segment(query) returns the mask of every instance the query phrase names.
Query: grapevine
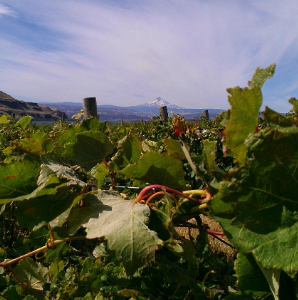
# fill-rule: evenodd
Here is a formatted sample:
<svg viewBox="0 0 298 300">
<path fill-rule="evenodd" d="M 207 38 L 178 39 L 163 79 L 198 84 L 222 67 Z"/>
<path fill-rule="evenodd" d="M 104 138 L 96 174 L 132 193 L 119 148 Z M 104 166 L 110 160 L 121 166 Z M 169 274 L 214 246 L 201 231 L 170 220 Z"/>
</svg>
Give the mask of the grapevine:
<svg viewBox="0 0 298 300">
<path fill-rule="evenodd" d="M 190 122 L 175 114 L 166 123 L 157 117 L 150 123 L 109 125 L 93 117 L 74 124 L 59 122 L 49 126 L 36 126 L 30 117 L 23 117 L 17 122 L 8 116 L 2 117 L 0 127 L 0 298 L 13 300 L 26 299 L 246 299 L 296 299 L 298 262 L 296 255 L 298 220 L 297 190 L 298 133 L 297 124 L 298 100 L 291 98 L 292 110 L 286 117 L 266 107 L 261 120 L 258 115 L 262 104 L 261 86 L 273 75 L 275 64 L 265 69 L 258 68 L 247 88 L 228 89 L 231 109 L 213 120 L 202 119 Z"/>
</svg>

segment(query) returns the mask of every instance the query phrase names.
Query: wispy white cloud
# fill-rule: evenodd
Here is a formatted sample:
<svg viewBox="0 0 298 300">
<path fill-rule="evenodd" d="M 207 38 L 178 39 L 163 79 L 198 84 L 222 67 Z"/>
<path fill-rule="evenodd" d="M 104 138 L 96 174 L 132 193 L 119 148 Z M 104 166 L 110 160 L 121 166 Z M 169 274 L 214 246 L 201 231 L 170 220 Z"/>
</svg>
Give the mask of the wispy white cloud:
<svg viewBox="0 0 298 300">
<path fill-rule="evenodd" d="M 15 12 L 7 6 L 0 3 L 0 18 L 2 14 L 3 15 L 15 16 Z"/>
<path fill-rule="evenodd" d="M 0 75 L 1 89 L 11 94 L 47 101 L 80 101 L 82 97 L 97 96 L 99 102 L 120 105 L 133 105 L 160 96 L 177 105 L 196 108 L 203 107 L 228 108 L 226 88 L 238 85 L 245 86 L 257 66 L 265 67 L 273 62 L 277 62 L 276 77 L 267 82 L 264 88 L 265 104 L 278 106 L 271 100 L 272 94 L 277 94 L 277 100 L 285 93 L 278 90 L 285 85 L 283 75 L 288 73 L 287 81 L 291 87 L 287 93 L 297 90 L 298 75 L 290 71 L 297 62 L 298 24 L 295 19 L 298 14 L 298 2 L 290 0 L 280 1 L 275 0 L 227 1 L 182 0 L 148 1 L 127 1 L 126 6 L 118 5 L 115 0 L 112 6 L 109 1 L 79 1 L 61 0 L 43 1 L 31 0 L 25 1 L 15 0 L 12 9 L 17 12 L 22 22 L 23 34 L 18 40 L 18 17 L 11 21 L 11 31 L 2 38 L 0 21 L 0 53 L 1 71 Z M 135 95 L 143 95 L 143 99 Z"/>
</svg>

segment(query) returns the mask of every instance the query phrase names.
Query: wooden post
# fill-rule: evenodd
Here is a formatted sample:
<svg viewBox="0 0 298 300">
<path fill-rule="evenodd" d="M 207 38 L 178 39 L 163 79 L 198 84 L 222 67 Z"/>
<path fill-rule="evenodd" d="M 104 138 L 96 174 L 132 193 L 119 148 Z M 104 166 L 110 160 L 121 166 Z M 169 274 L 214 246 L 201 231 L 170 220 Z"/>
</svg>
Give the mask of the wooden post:
<svg viewBox="0 0 298 300">
<path fill-rule="evenodd" d="M 167 106 L 163 106 L 159 107 L 159 110 L 160 116 L 162 120 L 162 121 L 167 122 L 168 120 L 168 115 Z"/>
<path fill-rule="evenodd" d="M 96 97 L 90 97 L 88 98 L 84 98 L 83 100 L 83 104 L 84 116 L 85 118 L 94 117 L 98 117 L 97 112 L 97 108 Z"/>
<path fill-rule="evenodd" d="M 122 127 L 124 125 L 124 121 L 122 117 L 121 122 Z"/>
<path fill-rule="evenodd" d="M 202 113 L 202 117 L 203 115 L 208 121 L 209 119 L 209 114 L 208 110 L 204 110 Z"/>
<path fill-rule="evenodd" d="M 66 114 L 63 112 L 61 117 L 61 121 L 64 122 L 65 122 L 66 118 Z"/>
</svg>

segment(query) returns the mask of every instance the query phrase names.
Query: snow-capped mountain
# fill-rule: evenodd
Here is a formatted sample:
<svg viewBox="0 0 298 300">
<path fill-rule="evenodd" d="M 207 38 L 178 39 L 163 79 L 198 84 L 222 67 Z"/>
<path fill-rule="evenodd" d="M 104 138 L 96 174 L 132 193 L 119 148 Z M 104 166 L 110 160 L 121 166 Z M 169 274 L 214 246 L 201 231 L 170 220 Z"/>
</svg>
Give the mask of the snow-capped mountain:
<svg viewBox="0 0 298 300">
<path fill-rule="evenodd" d="M 147 103 L 142 104 L 142 106 L 152 107 L 156 107 L 167 106 L 169 108 L 178 109 L 182 109 L 182 108 L 176 105 L 174 105 L 168 102 L 162 98 L 161 97 L 157 97 L 157 98 Z"/>
</svg>

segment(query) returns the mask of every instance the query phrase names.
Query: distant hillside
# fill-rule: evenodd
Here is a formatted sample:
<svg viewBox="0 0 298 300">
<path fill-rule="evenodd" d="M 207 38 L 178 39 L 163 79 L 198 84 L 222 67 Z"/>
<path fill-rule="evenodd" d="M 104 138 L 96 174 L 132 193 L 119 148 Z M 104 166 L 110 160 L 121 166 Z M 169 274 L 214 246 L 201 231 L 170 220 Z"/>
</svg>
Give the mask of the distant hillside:
<svg viewBox="0 0 298 300">
<path fill-rule="evenodd" d="M 181 106 L 174 105 L 168 102 L 162 98 L 161 97 L 157 97 L 157 98 L 147 103 L 141 105 L 135 106 L 131 106 L 127 108 L 136 111 L 145 111 L 148 113 L 146 114 L 155 115 L 159 115 L 159 107 L 163 106 L 167 106 L 169 115 L 172 111 L 174 114 L 178 114 L 184 117 L 189 120 L 195 119 L 196 118 L 200 118 L 200 117 L 205 109 L 188 109 L 180 107 Z M 224 110 L 218 109 L 208 109 L 210 119 L 214 119 L 216 115 L 217 115 L 223 111 Z"/>
<path fill-rule="evenodd" d="M 143 119 L 145 121 L 152 119 L 153 116 L 159 116 L 159 106 L 167 106 L 169 115 L 172 112 L 180 115 L 190 120 L 192 119 L 199 118 L 205 109 L 186 109 L 172 104 L 159 97 L 149 102 L 141 105 L 136 106 L 124 107 L 109 105 L 98 105 L 98 113 L 101 121 L 115 122 L 113 123 L 121 122 L 122 119 L 126 121 L 135 120 L 139 120 Z M 82 103 L 64 102 L 58 103 L 60 102 L 53 103 L 47 102 L 43 103 L 49 106 L 65 112 L 69 117 L 78 113 L 82 108 Z M 223 110 L 219 109 L 208 109 L 210 118 L 212 119 Z"/>
<path fill-rule="evenodd" d="M 60 110 L 50 108 L 46 106 L 31 102 L 27 102 L 20 100 L 18 100 L 7 94 L 1 91 L 0 92 L 0 116 L 5 114 L 10 115 L 14 114 L 17 119 L 28 115 L 32 116 L 36 120 L 57 120 L 62 118 L 63 112 L 59 111 Z"/>
</svg>

